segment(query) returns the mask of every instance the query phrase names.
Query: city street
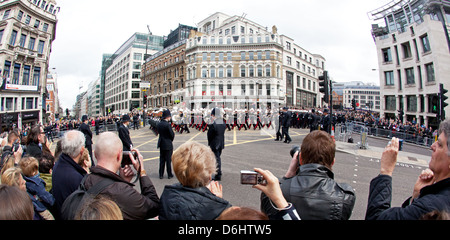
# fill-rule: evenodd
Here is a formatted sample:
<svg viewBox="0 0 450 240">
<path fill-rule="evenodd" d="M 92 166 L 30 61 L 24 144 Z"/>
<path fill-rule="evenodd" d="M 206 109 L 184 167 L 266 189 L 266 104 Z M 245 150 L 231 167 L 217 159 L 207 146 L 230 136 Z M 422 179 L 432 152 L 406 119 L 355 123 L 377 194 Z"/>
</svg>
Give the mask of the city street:
<svg viewBox="0 0 450 240">
<path fill-rule="evenodd" d="M 285 174 L 291 159 L 289 152 L 293 145 L 300 145 L 304 137 L 310 132 L 306 129 L 290 129 L 290 133 L 293 140 L 291 144 L 274 141 L 274 131 L 266 130 L 226 131 L 226 147 L 222 154 L 222 168 L 223 174 L 221 183 L 223 187 L 223 197 L 233 205 L 251 207 L 259 210 L 260 198 L 260 192 L 250 186 L 240 185 L 240 170 L 251 170 L 256 167 L 269 170 L 280 178 Z M 358 140 L 356 135 L 354 144 L 337 142 L 336 162 L 333 168 L 336 181 L 350 184 L 356 190 L 356 202 L 351 220 L 364 220 L 367 202 L 370 181 L 379 174 L 380 159 L 383 148 L 387 143 L 388 139 L 377 139 L 369 138 L 369 146 L 376 145 L 366 150 L 359 150 L 356 146 Z M 425 148 L 409 145 L 403 149 L 415 149 L 415 153 L 400 152 L 398 161 L 393 178 L 393 195 L 392 206 L 399 206 L 412 194 L 413 186 L 420 172 L 427 167 L 427 162 L 430 158 L 431 152 Z M 130 135 L 135 147 L 139 149 L 145 160 L 145 169 L 152 180 L 160 196 L 165 186 L 178 182 L 176 178 L 168 179 L 166 173 L 163 180 L 158 178 L 159 161 L 159 151 L 156 147 L 158 138 L 147 127 L 136 130 L 130 129 Z M 174 145 L 175 149 L 186 141 L 196 141 L 206 145 L 207 141 L 206 133 L 191 129 L 191 133 L 176 134 Z"/>
</svg>

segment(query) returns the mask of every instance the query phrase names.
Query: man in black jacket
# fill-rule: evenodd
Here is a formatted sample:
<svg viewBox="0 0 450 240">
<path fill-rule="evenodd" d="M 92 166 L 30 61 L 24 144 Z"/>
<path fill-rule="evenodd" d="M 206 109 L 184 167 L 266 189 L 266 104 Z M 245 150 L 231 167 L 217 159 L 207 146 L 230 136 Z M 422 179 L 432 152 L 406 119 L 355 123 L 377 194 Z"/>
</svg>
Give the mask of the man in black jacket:
<svg viewBox="0 0 450 240">
<path fill-rule="evenodd" d="M 171 160 L 173 151 L 173 142 L 175 135 L 169 122 L 171 118 L 171 114 L 169 110 L 165 110 L 162 115 L 162 120 L 158 123 L 157 128 L 159 135 L 157 146 L 160 150 L 160 158 L 159 175 L 160 180 L 163 178 L 165 166 L 167 167 L 167 172 L 169 180 L 173 177 L 172 168 L 171 166 L 172 162 Z"/>
<path fill-rule="evenodd" d="M 88 124 L 88 117 L 87 115 L 83 115 L 82 118 L 82 124 L 81 124 L 79 129 L 84 135 L 86 140 L 85 141 L 85 148 L 88 149 L 91 160 L 92 166 L 95 166 L 94 161 L 92 155 L 92 143 L 93 145 L 92 138 L 92 133 Z"/>
<path fill-rule="evenodd" d="M 289 130 L 291 123 L 292 114 L 288 109 L 287 107 L 284 107 L 283 110 L 282 123 L 281 121 L 282 130 L 282 134 L 281 139 L 283 139 L 285 135 L 285 141 L 283 142 L 289 144 L 292 140 L 289 134 Z"/>
<path fill-rule="evenodd" d="M 349 220 L 356 200 L 354 189 L 350 185 L 343 183 L 337 183 L 334 179 L 334 173 L 331 171 L 335 161 L 335 150 L 336 146 L 330 135 L 322 131 L 313 131 L 304 138 L 301 148 L 300 161 L 298 161 L 298 153 L 296 153 L 291 161 L 290 166 L 281 183 L 281 187 L 283 195 L 287 201 L 292 203 L 299 214 L 301 220 Z M 268 215 L 272 215 L 276 214 L 276 210 L 266 195 L 262 193 L 261 198 L 261 209 Z"/>
<path fill-rule="evenodd" d="M 207 134 L 208 141 L 208 145 L 216 156 L 217 168 L 217 173 L 214 178 L 215 181 L 220 181 L 222 176 L 221 165 L 221 155 L 222 151 L 225 147 L 225 143 L 224 136 L 226 127 L 221 116 L 220 109 L 214 108 L 211 113 L 211 118 L 213 119 L 213 123 L 209 126 Z"/>
<path fill-rule="evenodd" d="M 418 178 L 413 191 L 412 197 L 408 198 L 400 207 L 391 207 L 392 191 L 392 176 L 397 160 L 399 145 L 399 140 L 395 138 L 389 143 L 382 155 L 380 162 L 380 174 L 371 181 L 366 216 L 366 220 L 418 220 L 431 213 L 450 213 L 450 154 L 449 156 L 450 143 L 448 139 L 450 135 L 450 119 L 440 124 L 438 140 L 431 147 L 432 153 L 429 165 L 429 169 L 423 171 Z"/>
<path fill-rule="evenodd" d="M 122 118 L 122 124 L 120 124 L 118 131 L 118 133 L 119 137 L 122 142 L 123 146 L 123 151 L 131 151 L 132 147 L 132 143 L 133 144 L 130 138 L 130 134 L 129 131 L 128 126 L 130 122 L 130 118 L 129 115 L 125 114 Z"/>
</svg>

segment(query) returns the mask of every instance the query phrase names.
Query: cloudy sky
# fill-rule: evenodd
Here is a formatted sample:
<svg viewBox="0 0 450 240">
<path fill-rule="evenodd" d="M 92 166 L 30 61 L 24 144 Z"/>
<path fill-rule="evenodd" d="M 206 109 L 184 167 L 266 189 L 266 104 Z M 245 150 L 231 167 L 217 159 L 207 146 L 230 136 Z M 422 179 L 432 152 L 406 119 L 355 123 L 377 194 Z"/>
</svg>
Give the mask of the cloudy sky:
<svg viewBox="0 0 450 240">
<path fill-rule="evenodd" d="M 245 12 L 247 18 L 269 28 L 276 24 L 279 33 L 293 38 L 297 44 L 311 52 L 320 54 L 326 58 L 328 71 L 335 81 L 362 81 L 379 85 L 378 73 L 371 70 L 377 68 L 377 58 L 375 45 L 371 35 L 371 23 L 366 13 L 382 6 L 392 0 L 361 1 L 355 0 L 230 0 L 223 1 L 209 0 L 174 0 L 170 1 L 126 0 L 58 0 L 58 4 L 61 8 L 58 18 L 56 39 L 53 43 L 49 69 L 55 68 L 58 76 L 59 96 L 63 109 L 72 107 L 77 94 L 87 89 L 88 84 L 99 77 L 103 53 L 113 53 L 135 32 L 147 32 L 147 24 L 154 35 L 168 35 L 171 29 L 175 29 L 179 23 L 192 26 L 216 12 L 240 16 Z M 79 86 L 84 86 L 80 91 Z"/>
</svg>

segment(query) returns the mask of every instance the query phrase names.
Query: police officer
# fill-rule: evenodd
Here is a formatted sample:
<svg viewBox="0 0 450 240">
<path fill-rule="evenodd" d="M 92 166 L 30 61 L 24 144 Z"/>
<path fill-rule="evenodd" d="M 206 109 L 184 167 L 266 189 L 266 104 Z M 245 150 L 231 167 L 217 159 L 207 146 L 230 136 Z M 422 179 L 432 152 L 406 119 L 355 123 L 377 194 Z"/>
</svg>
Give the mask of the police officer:
<svg viewBox="0 0 450 240">
<path fill-rule="evenodd" d="M 213 152 L 216 158 L 217 168 L 217 173 L 214 178 L 215 181 L 220 181 L 222 176 L 221 165 L 221 155 L 222 151 L 225 147 L 225 143 L 224 136 L 226 128 L 221 115 L 220 109 L 214 108 L 211 112 L 211 116 L 213 123 L 209 126 L 207 134 L 208 144 Z"/>
<path fill-rule="evenodd" d="M 171 165 L 171 160 L 173 152 L 173 142 L 175 135 L 172 129 L 171 122 L 170 124 L 171 117 L 171 113 L 169 110 L 165 110 L 162 115 L 162 119 L 160 123 L 158 123 L 157 128 L 159 135 L 157 146 L 160 150 L 160 159 L 159 174 L 159 178 L 162 179 L 164 174 L 165 166 L 167 166 L 167 170 L 168 178 L 170 179 L 173 177 Z"/>
</svg>

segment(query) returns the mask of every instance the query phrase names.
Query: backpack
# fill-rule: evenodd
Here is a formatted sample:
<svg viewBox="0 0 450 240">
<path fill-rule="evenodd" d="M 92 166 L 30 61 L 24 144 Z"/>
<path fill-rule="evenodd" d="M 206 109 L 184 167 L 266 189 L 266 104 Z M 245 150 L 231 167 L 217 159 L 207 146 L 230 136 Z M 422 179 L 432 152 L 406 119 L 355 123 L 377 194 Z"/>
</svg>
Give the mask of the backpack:
<svg viewBox="0 0 450 240">
<path fill-rule="evenodd" d="M 84 184 L 85 180 L 88 175 L 86 175 L 82 180 L 77 190 L 75 190 L 72 194 L 67 197 L 62 206 L 61 211 L 61 218 L 64 220 L 74 220 L 76 215 L 84 204 L 84 202 L 90 198 L 94 198 L 98 195 L 107 187 L 115 182 L 115 181 L 109 178 L 104 179 L 95 185 L 93 185 L 88 191 Z"/>
</svg>

